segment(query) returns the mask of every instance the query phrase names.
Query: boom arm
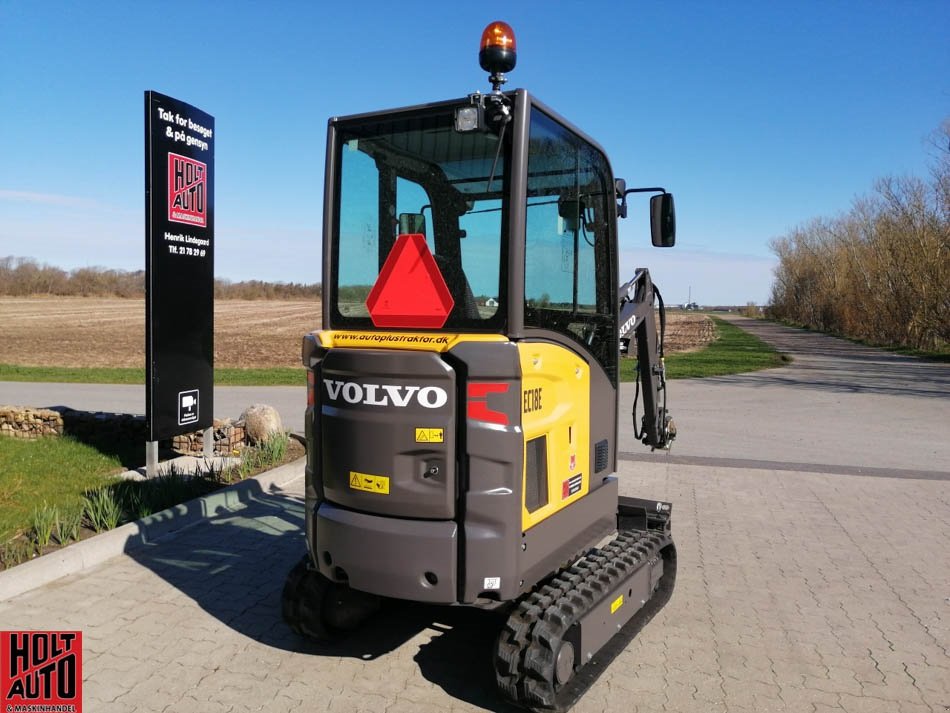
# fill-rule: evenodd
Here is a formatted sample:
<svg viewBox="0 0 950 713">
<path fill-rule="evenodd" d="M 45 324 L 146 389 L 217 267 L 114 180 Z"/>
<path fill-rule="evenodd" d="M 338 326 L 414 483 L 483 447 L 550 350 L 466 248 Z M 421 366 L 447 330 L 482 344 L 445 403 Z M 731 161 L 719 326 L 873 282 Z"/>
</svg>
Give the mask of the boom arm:
<svg viewBox="0 0 950 713">
<path fill-rule="evenodd" d="M 669 449 L 676 435 L 675 426 L 666 409 L 666 392 L 665 369 L 663 357 L 663 340 L 665 328 L 665 309 L 661 295 L 652 282 L 647 268 L 638 268 L 634 277 L 619 288 L 619 336 L 622 340 L 633 332 L 637 345 L 638 370 L 637 397 L 642 389 L 644 404 L 644 412 L 639 433 L 636 421 L 637 398 L 635 398 L 633 409 L 634 429 L 636 437 L 651 448 Z M 659 300 L 660 334 L 656 329 L 653 304 L 655 300 Z"/>
</svg>

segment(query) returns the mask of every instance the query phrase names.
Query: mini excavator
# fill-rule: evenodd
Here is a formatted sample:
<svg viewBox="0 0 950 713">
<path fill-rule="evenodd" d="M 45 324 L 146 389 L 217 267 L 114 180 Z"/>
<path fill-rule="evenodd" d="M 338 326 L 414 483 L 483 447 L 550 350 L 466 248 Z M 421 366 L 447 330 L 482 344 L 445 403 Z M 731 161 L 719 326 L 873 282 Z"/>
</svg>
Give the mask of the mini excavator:
<svg viewBox="0 0 950 713">
<path fill-rule="evenodd" d="M 619 286 L 617 218 L 626 218 L 628 194 L 649 191 L 652 243 L 667 248 L 675 242 L 674 198 L 662 188 L 625 188 L 597 143 L 523 89 L 502 90 L 516 59 L 515 33 L 505 22 L 493 22 L 483 32 L 479 58 L 493 89 L 453 100 L 329 120 L 324 192 L 323 329 L 304 337 L 302 356 L 307 373 L 305 524 L 308 551 L 285 581 L 282 604 L 284 620 L 299 634 L 331 641 L 369 620 L 383 598 L 499 609 L 507 616 L 494 651 L 495 678 L 503 695 L 528 709 L 569 709 L 622 646 L 664 605 L 672 591 L 676 562 L 669 502 L 619 496 L 617 467 L 620 344 L 635 338 L 641 418 L 633 414 L 636 437 L 652 449 L 668 449 L 676 433 L 667 409 L 663 355 L 664 303 L 645 268 Z"/>
</svg>

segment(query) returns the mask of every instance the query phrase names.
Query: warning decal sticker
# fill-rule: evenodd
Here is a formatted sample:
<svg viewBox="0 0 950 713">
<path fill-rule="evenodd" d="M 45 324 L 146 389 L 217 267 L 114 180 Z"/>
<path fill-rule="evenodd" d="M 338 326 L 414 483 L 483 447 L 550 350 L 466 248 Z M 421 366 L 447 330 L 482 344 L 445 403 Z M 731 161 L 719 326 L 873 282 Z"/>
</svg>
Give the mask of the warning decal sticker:
<svg viewBox="0 0 950 713">
<path fill-rule="evenodd" d="M 391 480 L 386 476 L 372 475 L 351 471 L 349 483 L 351 489 L 380 494 L 389 494 L 390 490 L 389 485 Z"/>
<path fill-rule="evenodd" d="M 582 489 L 583 479 L 583 474 L 578 474 L 562 482 L 562 499 L 565 499 L 577 493 Z"/>
<path fill-rule="evenodd" d="M 415 442 L 420 443 L 444 443 L 444 429 L 440 428 L 415 428 Z"/>
</svg>

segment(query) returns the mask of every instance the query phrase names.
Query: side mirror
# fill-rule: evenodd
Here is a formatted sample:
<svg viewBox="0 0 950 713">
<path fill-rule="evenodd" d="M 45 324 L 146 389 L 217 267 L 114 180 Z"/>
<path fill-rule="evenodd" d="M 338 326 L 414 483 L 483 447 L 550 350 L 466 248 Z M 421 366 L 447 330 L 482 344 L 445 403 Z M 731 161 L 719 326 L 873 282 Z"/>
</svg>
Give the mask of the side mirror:
<svg viewBox="0 0 950 713">
<path fill-rule="evenodd" d="M 675 243 L 675 211 L 673 195 L 669 193 L 665 193 L 651 197 L 650 202 L 651 228 L 652 245 L 656 247 L 672 247 Z"/>
<path fill-rule="evenodd" d="M 419 234 L 426 235 L 426 225 L 425 218 L 423 213 L 399 213 L 399 234 Z"/>
</svg>

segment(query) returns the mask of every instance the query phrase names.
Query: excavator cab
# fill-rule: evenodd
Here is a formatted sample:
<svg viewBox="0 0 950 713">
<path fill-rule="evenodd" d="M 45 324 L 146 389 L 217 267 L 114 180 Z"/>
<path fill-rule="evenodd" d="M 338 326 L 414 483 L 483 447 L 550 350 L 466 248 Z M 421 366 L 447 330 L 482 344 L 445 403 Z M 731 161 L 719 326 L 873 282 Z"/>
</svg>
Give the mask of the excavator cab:
<svg viewBox="0 0 950 713">
<path fill-rule="evenodd" d="M 285 619 L 298 632 L 325 639 L 339 635 L 374 612 L 382 598 L 506 608 L 511 613 L 494 657 L 498 684 L 507 696 L 524 705 L 557 709 L 577 696 L 575 672 L 639 611 L 660 606 L 661 579 L 675 570 L 668 503 L 619 497 L 617 476 L 619 345 L 621 336 L 636 330 L 643 377 L 647 445 L 666 448 L 675 433 L 665 409 L 661 352 L 654 329 L 654 289 L 645 270 L 621 288 L 618 283 L 617 219 L 626 209 L 626 191 L 598 144 L 523 89 L 503 93 L 504 72 L 513 67 L 514 41 L 497 51 L 497 26 L 481 50 L 492 76 L 493 92 L 419 106 L 329 120 L 323 226 L 323 329 L 304 338 L 303 359 L 308 374 L 306 497 L 307 554 L 287 579 L 283 606 Z M 651 207 L 654 243 L 673 244 L 672 197 L 664 191 Z M 561 629 L 549 637 L 545 616 L 557 617 Z"/>
</svg>

